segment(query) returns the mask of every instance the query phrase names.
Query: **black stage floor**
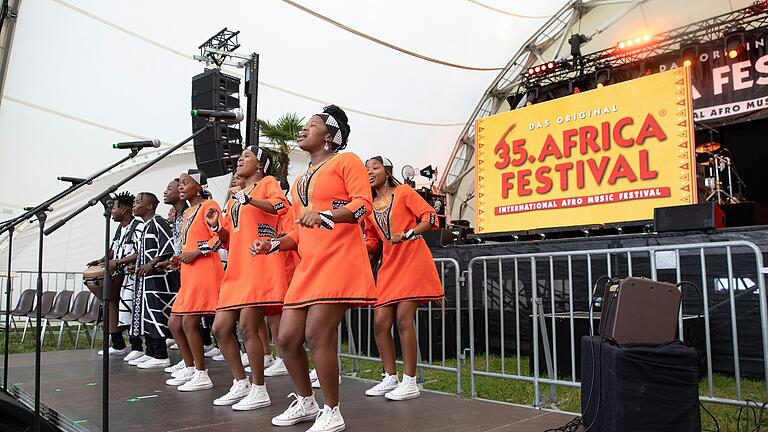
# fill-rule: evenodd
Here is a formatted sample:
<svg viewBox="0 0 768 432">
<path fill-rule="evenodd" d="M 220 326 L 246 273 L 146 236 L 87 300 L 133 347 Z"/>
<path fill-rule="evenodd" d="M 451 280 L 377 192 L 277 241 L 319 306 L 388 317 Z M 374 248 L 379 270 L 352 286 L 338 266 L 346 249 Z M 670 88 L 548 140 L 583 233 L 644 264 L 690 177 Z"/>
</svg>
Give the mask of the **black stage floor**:
<svg viewBox="0 0 768 432">
<path fill-rule="evenodd" d="M 231 384 L 231 378 L 224 362 L 211 362 L 209 372 L 215 385 L 214 389 L 190 393 L 181 393 L 163 383 L 167 376 L 162 370 L 140 370 L 114 358 L 111 363 L 110 424 L 113 431 L 196 431 L 225 431 L 229 432 L 263 430 L 293 432 L 309 429 L 311 422 L 288 428 L 276 428 L 270 424 L 271 417 L 283 411 L 291 401 L 284 397 L 292 391 L 289 377 L 268 378 L 267 383 L 273 406 L 251 412 L 235 412 L 230 407 L 214 407 L 212 400 L 226 392 Z M 372 384 L 367 381 L 344 377 L 341 387 L 342 411 L 349 431 L 516 431 L 520 432 L 541 431 L 566 424 L 573 416 L 424 391 L 419 399 L 406 402 L 391 402 L 381 398 L 366 397 L 363 391 Z M 78 423 L 78 430 L 101 431 L 101 358 L 92 350 L 44 352 L 41 375 L 42 403 Z M 17 354 L 10 357 L 9 381 L 31 395 L 34 391 L 34 354 Z"/>
</svg>

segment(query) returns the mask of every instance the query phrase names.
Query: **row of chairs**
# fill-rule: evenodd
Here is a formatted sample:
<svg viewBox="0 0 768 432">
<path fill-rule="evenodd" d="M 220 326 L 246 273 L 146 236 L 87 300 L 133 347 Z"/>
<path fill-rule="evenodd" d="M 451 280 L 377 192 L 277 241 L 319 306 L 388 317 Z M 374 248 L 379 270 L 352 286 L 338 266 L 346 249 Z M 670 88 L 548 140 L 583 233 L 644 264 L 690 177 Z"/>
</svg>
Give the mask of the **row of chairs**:
<svg viewBox="0 0 768 432">
<path fill-rule="evenodd" d="M 35 304 L 36 290 L 32 289 L 23 290 L 16 305 L 10 313 L 12 325 L 17 331 L 16 318 L 25 318 L 21 340 L 23 344 L 30 321 L 37 317 L 37 308 L 41 309 L 42 324 L 41 343 L 44 343 L 47 332 L 52 332 L 48 325 L 52 321 L 60 321 L 60 326 L 57 344 L 57 349 L 61 349 L 63 333 L 65 329 L 71 341 L 77 349 L 82 326 L 86 326 L 85 334 L 92 349 L 95 340 L 101 312 L 101 301 L 88 291 L 79 291 L 72 302 L 74 292 L 66 290 L 58 292 L 52 291 L 46 291 L 42 293 L 42 300 L 39 304 Z M 74 340 L 68 323 L 77 323 L 77 332 Z M 87 324 L 93 324 L 93 337 L 88 333 Z"/>
</svg>

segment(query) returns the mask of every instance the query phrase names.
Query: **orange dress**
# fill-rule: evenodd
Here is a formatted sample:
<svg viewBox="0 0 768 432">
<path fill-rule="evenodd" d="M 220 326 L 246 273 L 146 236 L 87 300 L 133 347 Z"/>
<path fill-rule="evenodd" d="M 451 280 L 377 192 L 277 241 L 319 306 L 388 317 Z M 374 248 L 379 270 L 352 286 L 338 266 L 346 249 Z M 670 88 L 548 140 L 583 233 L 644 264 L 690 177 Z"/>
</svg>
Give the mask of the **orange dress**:
<svg viewBox="0 0 768 432">
<path fill-rule="evenodd" d="M 297 251 L 285 251 L 279 253 L 284 256 L 285 268 L 285 274 L 288 285 L 291 281 L 297 264 L 298 264 L 299 258 Z M 287 233 L 295 229 L 295 224 L 293 220 L 293 212 L 289 207 L 289 211 L 284 215 L 278 218 L 278 229 L 277 227 L 278 236 L 282 233 Z"/>
<path fill-rule="evenodd" d="M 179 315 L 214 315 L 218 301 L 219 287 L 224 275 L 224 270 L 218 251 L 221 245 L 218 235 L 211 230 L 205 220 L 205 214 L 211 207 L 220 212 L 220 206 L 212 199 L 206 199 L 200 204 L 188 208 L 183 215 L 181 235 L 181 252 L 201 251 L 205 254 L 188 264 L 181 263 L 181 286 L 174 302 L 171 313 Z"/>
<path fill-rule="evenodd" d="M 421 221 L 429 221 L 434 224 L 436 220 L 436 212 L 412 187 L 405 185 L 399 185 L 394 189 L 390 199 L 385 199 L 386 206 L 379 208 L 374 205 L 373 212 L 366 220 L 366 241 L 370 242 L 373 236 L 383 239 L 383 247 L 381 263 L 377 276 L 377 300 L 374 307 L 381 307 L 404 301 L 418 301 L 422 303 L 443 299 L 444 290 L 441 284 L 431 252 L 421 235 L 394 245 L 390 240 L 394 234 L 401 233 L 415 227 Z"/>
<path fill-rule="evenodd" d="M 284 308 L 302 308 L 319 303 L 345 303 L 352 307 L 373 304 L 375 300 L 375 287 L 361 228 L 359 223 L 336 223 L 333 229 L 297 227 L 288 234 L 297 244 L 300 259 L 285 297 Z M 343 207 L 351 211 L 358 221 L 370 212 L 372 197 L 366 169 L 361 160 L 352 153 L 336 154 L 330 159 L 311 168 L 296 181 L 292 190 L 294 221 L 307 211 L 325 211 Z"/>
<path fill-rule="evenodd" d="M 228 263 L 224 278 L 221 284 L 218 301 L 218 310 L 230 310 L 251 307 L 267 307 L 267 314 L 279 313 L 287 287 L 284 269 L 284 258 L 281 254 L 259 255 L 255 257 L 250 255 L 249 248 L 255 239 L 269 240 L 277 236 L 276 226 L 278 221 L 278 215 L 288 213 L 287 201 L 277 181 L 271 176 L 266 176 L 256 184 L 249 187 L 244 191 L 253 199 L 267 200 L 279 214 L 270 214 L 250 204 L 241 205 L 239 201 L 232 199 L 227 203 L 226 212 L 221 219 L 222 229 L 228 230 L 229 238 L 225 246 L 228 250 Z"/>
</svg>

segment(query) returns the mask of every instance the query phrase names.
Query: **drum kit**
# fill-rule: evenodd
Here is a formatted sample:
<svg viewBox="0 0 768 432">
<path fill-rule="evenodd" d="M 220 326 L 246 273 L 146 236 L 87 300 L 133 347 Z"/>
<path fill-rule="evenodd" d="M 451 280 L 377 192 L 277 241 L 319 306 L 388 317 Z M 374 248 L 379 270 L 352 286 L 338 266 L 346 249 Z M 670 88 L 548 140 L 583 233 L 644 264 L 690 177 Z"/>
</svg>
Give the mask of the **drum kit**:
<svg viewBox="0 0 768 432">
<path fill-rule="evenodd" d="M 720 204 L 738 203 L 742 201 L 741 188 L 743 184 L 734 167 L 730 152 L 719 143 L 715 141 L 711 141 L 695 145 L 696 154 L 699 201 Z M 734 181 L 739 182 L 736 186 L 736 192 L 734 192 Z"/>
</svg>

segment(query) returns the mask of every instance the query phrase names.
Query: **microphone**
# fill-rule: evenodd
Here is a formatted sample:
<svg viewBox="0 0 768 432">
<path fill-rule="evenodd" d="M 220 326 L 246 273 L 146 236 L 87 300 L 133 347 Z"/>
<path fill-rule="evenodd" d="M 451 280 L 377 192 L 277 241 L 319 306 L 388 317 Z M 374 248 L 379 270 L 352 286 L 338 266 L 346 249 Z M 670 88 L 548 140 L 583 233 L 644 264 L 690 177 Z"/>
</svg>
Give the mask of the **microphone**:
<svg viewBox="0 0 768 432">
<path fill-rule="evenodd" d="M 125 142 L 113 144 L 113 148 L 120 149 L 138 149 L 151 147 L 156 148 L 160 147 L 160 142 L 157 138 L 152 140 L 140 141 L 129 142 Z"/>
<path fill-rule="evenodd" d="M 213 121 L 219 121 L 227 123 L 238 123 L 242 121 L 244 117 L 242 112 L 219 111 L 203 109 L 199 109 L 195 110 L 192 110 L 191 115 L 198 118 L 207 118 Z"/>
<path fill-rule="evenodd" d="M 69 182 L 73 184 L 73 185 L 83 183 L 86 179 L 81 178 L 62 176 L 57 177 L 58 181 Z M 87 183 L 91 185 L 91 182 Z"/>
</svg>

